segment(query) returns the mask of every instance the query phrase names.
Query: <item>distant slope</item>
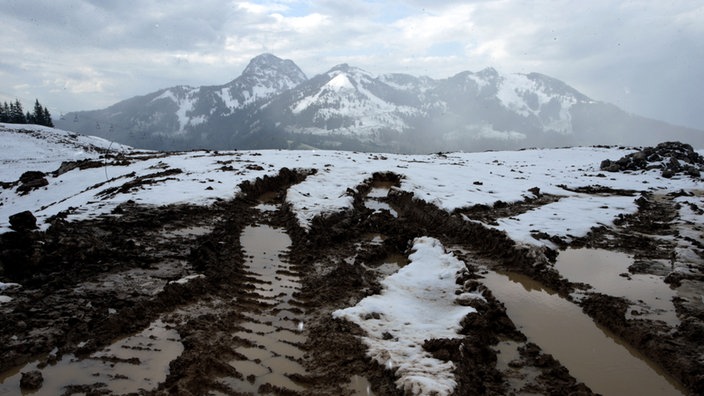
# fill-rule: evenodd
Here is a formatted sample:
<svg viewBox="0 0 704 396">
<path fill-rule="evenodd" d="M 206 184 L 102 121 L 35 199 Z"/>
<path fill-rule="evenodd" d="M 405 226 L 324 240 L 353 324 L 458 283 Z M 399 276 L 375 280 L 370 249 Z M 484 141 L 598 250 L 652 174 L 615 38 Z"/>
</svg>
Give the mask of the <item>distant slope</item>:
<svg viewBox="0 0 704 396">
<path fill-rule="evenodd" d="M 417 153 L 458 150 L 471 151 L 600 144 L 643 145 L 668 140 L 680 140 L 704 148 L 704 131 L 679 127 L 627 113 L 613 105 L 591 99 L 563 82 L 542 74 L 501 74 L 491 67 L 477 72 L 466 71 L 445 79 L 434 79 L 403 74 L 375 75 L 344 63 L 310 79 L 291 61 L 264 54 L 253 59 L 240 77 L 224 85 L 195 88 L 182 86 L 169 88 L 121 102 L 103 110 L 68 114 L 56 124 L 64 128 L 105 137 L 137 147 L 170 150 L 201 148 L 223 149 L 272 148 L 316 148 Z"/>
<path fill-rule="evenodd" d="M 74 161 L 92 158 L 97 158 L 102 154 L 109 151 L 114 153 L 125 152 L 133 150 L 129 147 L 96 137 L 80 135 L 75 133 L 36 125 L 12 124 L 0 123 L 0 148 L 2 152 L 0 156 L 0 182 L 7 182 L 16 181 L 24 171 L 30 171 L 50 172 L 56 170 L 63 161 Z"/>
</svg>

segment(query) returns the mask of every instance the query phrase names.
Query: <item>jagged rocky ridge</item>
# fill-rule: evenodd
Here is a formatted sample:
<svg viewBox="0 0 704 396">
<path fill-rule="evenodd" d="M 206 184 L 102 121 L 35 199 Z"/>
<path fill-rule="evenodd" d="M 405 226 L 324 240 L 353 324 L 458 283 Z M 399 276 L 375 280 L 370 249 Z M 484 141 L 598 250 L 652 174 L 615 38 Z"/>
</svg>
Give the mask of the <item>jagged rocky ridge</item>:
<svg viewBox="0 0 704 396">
<path fill-rule="evenodd" d="M 253 58 L 240 77 L 224 85 L 198 87 L 177 86 L 123 101 L 102 110 L 70 113 L 57 123 L 58 127 L 103 137 L 136 147 L 169 150 L 200 148 L 225 149 L 312 148 L 359 150 L 409 153 L 457 150 L 469 151 L 597 144 L 621 144 L 634 145 L 655 144 L 664 140 L 679 140 L 704 147 L 704 132 L 670 125 L 627 113 L 610 104 L 593 100 L 561 81 L 541 74 L 501 74 L 491 67 L 475 73 L 466 71 L 445 79 L 434 79 L 403 74 L 375 75 L 344 63 L 309 79 L 292 61 L 265 54 Z"/>
</svg>

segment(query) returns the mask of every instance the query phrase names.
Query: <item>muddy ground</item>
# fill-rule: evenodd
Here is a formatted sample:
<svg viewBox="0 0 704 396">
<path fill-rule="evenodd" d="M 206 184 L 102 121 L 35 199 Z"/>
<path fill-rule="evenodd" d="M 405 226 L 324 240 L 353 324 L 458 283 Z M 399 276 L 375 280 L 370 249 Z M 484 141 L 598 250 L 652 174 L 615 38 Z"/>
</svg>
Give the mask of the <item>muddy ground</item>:
<svg viewBox="0 0 704 396">
<path fill-rule="evenodd" d="M 118 207 L 113 214 L 89 221 L 67 222 L 58 216 L 46 232 L 27 230 L 0 235 L 1 280 L 23 285 L 3 292 L 14 299 L 0 306 L 0 373 L 21 371 L 24 364 L 40 359 L 39 367 L 53 364 L 65 356 L 86 357 L 122 337 L 137 333 L 159 318 L 178 332 L 184 351 L 168 365 L 168 376 L 153 389 L 143 389 L 140 394 L 246 394 L 222 378 L 253 382 L 230 363 L 243 358 L 239 348 L 249 341 L 234 335 L 247 331 L 247 315 L 268 309 L 256 296 L 239 237 L 247 226 L 263 224 L 286 229 L 292 245 L 284 255 L 302 286 L 295 293 L 297 312 L 305 316 L 304 341 L 293 344 L 306 353 L 296 361 L 306 368 L 306 373 L 289 376 L 299 389 L 261 385 L 257 393 L 335 395 L 362 394 L 349 385 L 353 378 L 365 378 L 374 395 L 402 394 L 395 386 L 393 372 L 366 358 L 358 326 L 331 317 L 333 310 L 351 306 L 364 297 L 380 291 L 378 267 L 389 257 L 406 257 L 413 237 L 432 236 L 453 247 L 469 269 L 458 282 L 458 290 L 482 290 L 487 302 L 471 302 L 478 311 L 464 318 L 459 340 L 428 339 L 423 347 L 436 358 L 455 363 L 456 394 L 499 395 L 515 394 L 588 395 L 593 391 L 573 378 L 565 367 L 522 334 L 507 315 L 504 307 L 481 282 L 481 268 L 501 269 L 525 274 L 567 297 L 584 286 L 566 281 L 552 268 L 557 251 L 519 246 L 502 233 L 463 219 L 463 215 L 487 222 L 499 217 L 514 215 L 558 199 L 538 193 L 521 204 L 470 208 L 450 214 L 399 190 L 392 190 L 387 200 L 398 216 L 386 210 L 374 211 L 364 206 L 364 196 L 375 182 L 399 183 L 396 174 L 375 174 L 354 192 L 354 209 L 315 219 L 308 233 L 300 227 L 284 200 L 287 187 L 304 179 L 307 174 L 284 169 L 276 176 L 243 185 L 240 197 L 207 207 L 192 206 L 144 207 L 129 202 Z M 657 321 L 628 318 L 625 300 L 600 294 L 590 294 L 577 303 L 597 322 L 616 333 L 674 376 L 690 394 L 704 394 L 704 306 L 685 299 L 674 301 L 682 324 L 674 330 Z M 639 259 L 632 272 L 663 273 L 656 259 L 670 259 L 674 246 L 657 237 L 673 232 L 674 204 L 670 196 L 644 197 L 637 215 L 623 216 L 614 227 L 596 229 L 586 237 L 566 242 L 548 234 L 538 235 L 561 246 L 592 246 L 628 252 Z M 497 364 L 497 343 L 508 340 L 518 344 L 517 356 L 507 369 Z M 112 394 L 108 383 L 100 382 L 64 388 L 64 394 Z M 701 267 L 667 279 L 674 284 L 702 284 Z M 264 212 L 256 208 L 263 195 L 274 209 Z M 42 385 L 27 378 L 25 390 Z M 173 282 L 194 274 L 205 275 L 185 282 Z M 598 190 L 594 194 L 635 192 Z"/>
</svg>

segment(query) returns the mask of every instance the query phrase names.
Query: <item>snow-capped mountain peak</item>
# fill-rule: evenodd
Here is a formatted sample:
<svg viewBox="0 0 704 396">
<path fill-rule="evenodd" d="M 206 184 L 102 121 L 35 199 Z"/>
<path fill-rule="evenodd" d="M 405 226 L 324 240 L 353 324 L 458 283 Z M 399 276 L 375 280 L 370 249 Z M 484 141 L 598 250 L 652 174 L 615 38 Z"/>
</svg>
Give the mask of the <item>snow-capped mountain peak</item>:
<svg viewBox="0 0 704 396">
<path fill-rule="evenodd" d="M 295 101 L 288 106 L 290 113 L 299 118 L 295 127 L 299 132 L 320 135 L 336 134 L 350 136 L 366 141 L 371 141 L 385 131 L 401 132 L 411 127 L 404 117 L 419 111 L 393 99 L 395 93 L 397 97 L 399 91 L 365 70 L 344 64 L 340 64 L 296 89 Z"/>
<path fill-rule="evenodd" d="M 258 78 L 279 79 L 283 77 L 296 85 L 308 79 L 300 68 L 292 61 L 279 58 L 271 54 L 262 54 L 252 59 L 242 73 L 241 77 L 248 78 Z"/>
<path fill-rule="evenodd" d="M 232 112 L 260 101 L 266 101 L 279 94 L 294 87 L 307 80 L 306 75 L 290 60 L 284 60 L 270 54 L 262 54 L 252 59 L 244 70 L 242 75 L 223 87 L 219 94 L 223 101 Z"/>
</svg>

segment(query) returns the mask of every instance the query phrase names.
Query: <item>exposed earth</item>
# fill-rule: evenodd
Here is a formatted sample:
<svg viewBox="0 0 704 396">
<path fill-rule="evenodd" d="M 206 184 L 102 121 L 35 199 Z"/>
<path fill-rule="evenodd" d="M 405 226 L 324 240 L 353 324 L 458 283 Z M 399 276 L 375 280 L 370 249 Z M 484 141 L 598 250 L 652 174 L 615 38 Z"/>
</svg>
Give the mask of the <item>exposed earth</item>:
<svg viewBox="0 0 704 396">
<path fill-rule="evenodd" d="M 380 292 L 383 277 L 406 264 L 415 238 L 427 236 L 437 239 L 467 265 L 457 277 L 457 293 L 480 291 L 484 298 L 463 302 L 477 310 L 462 319 L 459 339 L 427 339 L 421 347 L 441 362 L 453 362 L 457 395 L 509 395 L 514 394 L 587 395 L 596 393 L 589 384 L 578 381 L 562 363 L 526 336 L 483 280 L 489 271 L 522 274 L 579 306 L 595 322 L 644 355 L 675 382 L 673 386 L 684 394 L 704 394 L 704 253 L 702 224 L 683 224 L 678 219 L 676 197 L 693 193 L 632 191 L 584 187 L 587 194 L 629 195 L 638 199 L 638 213 L 621 216 L 615 224 L 594 228 L 587 236 L 568 240 L 539 230 L 534 235 L 549 241 L 560 250 L 514 243 L 504 232 L 484 226 L 499 218 L 515 216 L 560 198 L 535 192 L 522 203 L 470 207 L 450 213 L 397 188 L 401 179 L 394 173 L 375 173 L 363 184 L 347 191 L 355 199 L 352 209 L 315 218 L 309 230 L 302 229 L 284 198 L 289 187 L 307 178 L 308 172 L 282 169 L 277 176 L 243 183 L 239 197 L 207 206 L 183 205 L 156 207 L 126 202 L 109 214 L 91 220 L 69 221 L 57 215 L 46 232 L 34 229 L 32 215 L 24 214 L 13 219 L 14 231 L 0 234 L 1 281 L 8 285 L 2 292 L 13 300 L 0 305 L 0 394 L 51 393 L 53 367 L 66 367 L 59 388 L 63 394 L 218 394 L 402 395 L 392 368 L 382 366 L 366 355 L 360 326 L 334 317 L 332 313 Z M 663 278 L 679 294 L 673 299 L 677 324 L 649 318 L 647 305 L 636 310 L 625 298 L 597 292 L 584 283 L 570 281 L 554 267 L 563 250 L 583 247 L 628 253 L 635 261 L 620 278 L 647 274 Z M 271 246 L 283 241 L 274 255 L 264 247 L 260 253 L 244 238 L 259 231 Z M 694 257 L 679 271 L 678 246 L 683 240 L 693 245 Z M 41 185 L 41 175 L 27 175 L 20 185 Z M 257 266 L 280 262 L 267 277 Z M 163 353 L 172 356 L 160 365 L 150 359 Z M 123 366 L 137 368 L 133 378 L 117 369 Z M 142 353 L 141 358 L 115 352 L 118 348 Z M 606 162 L 607 172 L 625 171 Z M 80 371 L 93 375 L 94 380 L 81 380 Z M 702 215 L 703 208 L 691 202 L 691 209 Z M 115 349 L 107 348 L 121 340 L 126 343 Z M 273 376 L 279 366 L 285 375 Z"/>
</svg>

